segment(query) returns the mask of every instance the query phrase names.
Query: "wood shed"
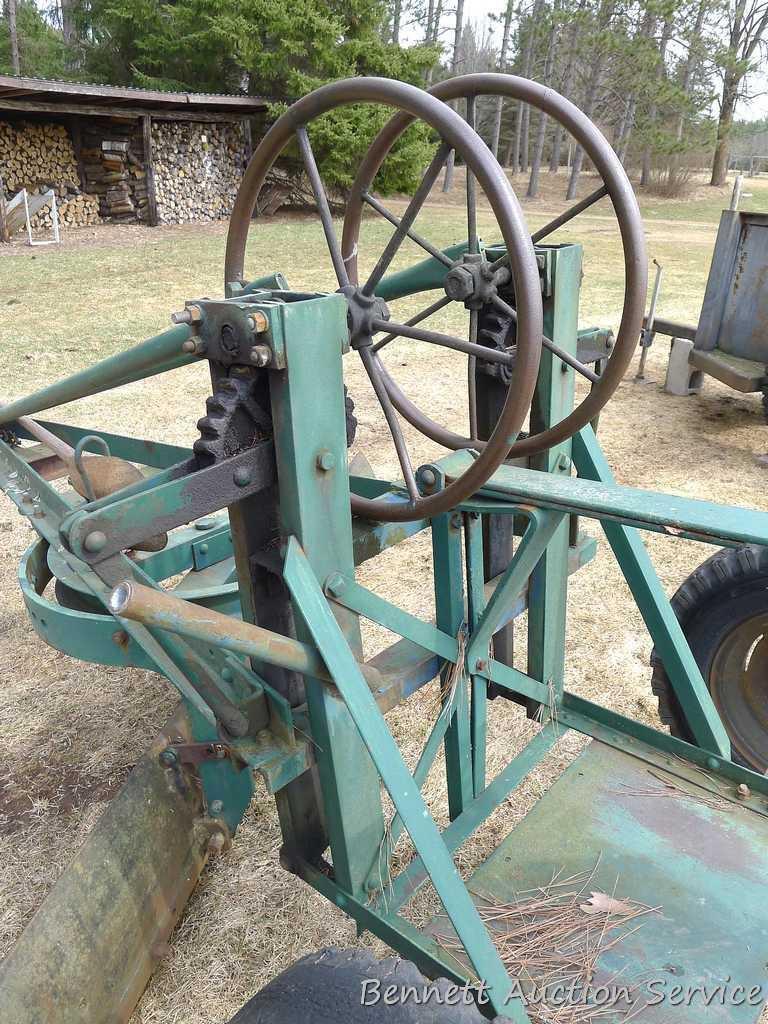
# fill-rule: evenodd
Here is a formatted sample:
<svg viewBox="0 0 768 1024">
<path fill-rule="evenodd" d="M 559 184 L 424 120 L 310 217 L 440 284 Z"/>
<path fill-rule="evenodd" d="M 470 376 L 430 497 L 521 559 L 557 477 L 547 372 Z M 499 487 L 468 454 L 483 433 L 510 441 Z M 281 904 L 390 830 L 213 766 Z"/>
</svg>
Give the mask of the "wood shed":
<svg viewBox="0 0 768 1024">
<path fill-rule="evenodd" d="M 56 193 L 60 219 L 64 226 L 90 224 L 99 220 L 142 221 L 150 225 L 217 219 L 228 215 L 244 168 L 251 156 L 253 125 L 262 125 L 269 103 L 268 99 L 238 95 L 181 93 L 65 82 L 0 75 L 0 239 L 3 235 L 2 214 L 4 203 L 24 188 L 32 195 L 52 188 Z M 46 209 L 37 214 L 37 224 L 43 227 L 49 214 Z"/>
</svg>

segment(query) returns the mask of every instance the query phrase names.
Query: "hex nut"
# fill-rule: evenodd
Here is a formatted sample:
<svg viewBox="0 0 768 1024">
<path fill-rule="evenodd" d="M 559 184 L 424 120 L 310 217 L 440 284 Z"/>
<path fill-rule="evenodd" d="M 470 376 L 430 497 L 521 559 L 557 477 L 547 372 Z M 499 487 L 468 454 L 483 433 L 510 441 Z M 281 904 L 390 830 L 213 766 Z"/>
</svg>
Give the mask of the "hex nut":
<svg viewBox="0 0 768 1024">
<path fill-rule="evenodd" d="M 463 267 L 455 267 L 446 274 L 444 282 L 444 289 L 447 296 L 455 301 L 463 301 L 469 298 L 474 292 L 474 279 L 472 273 Z"/>
<path fill-rule="evenodd" d="M 256 310 L 248 316 L 249 325 L 254 333 L 262 333 L 268 330 L 269 324 L 267 317 L 262 311 Z"/>
<path fill-rule="evenodd" d="M 208 852 L 215 855 L 222 852 L 226 845 L 226 838 L 222 832 L 216 831 L 210 837 L 207 844 Z"/>
<path fill-rule="evenodd" d="M 322 450 L 317 454 L 316 461 L 316 466 L 320 471 L 327 472 L 335 468 L 336 464 L 336 459 L 334 453 L 328 450 Z"/>
<path fill-rule="evenodd" d="M 271 361 L 272 357 L 272 353 L 269 347 L 265 345 L 257 345 L 251 350 L 250 359 L 253 364 L 260 368 L 266 367 Z"/>
</svg>

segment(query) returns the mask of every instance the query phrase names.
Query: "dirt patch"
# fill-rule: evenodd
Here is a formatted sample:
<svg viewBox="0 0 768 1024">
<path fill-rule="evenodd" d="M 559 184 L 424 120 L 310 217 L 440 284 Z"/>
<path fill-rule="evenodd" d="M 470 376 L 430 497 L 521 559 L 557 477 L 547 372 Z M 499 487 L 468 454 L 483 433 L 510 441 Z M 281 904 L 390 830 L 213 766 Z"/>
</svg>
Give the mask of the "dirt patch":
<svg viewBox="0 0 768 1024">
<path fill-rule="evenodd" d="M 0 835 L 12 835 L 27 828 L 35 818 L 43 814 L 47 816 L 66 816 L 92 803 L 107 802 L 115 795 L 131 770 L 129 766 L 108 779 L 94 777 L 76 767 L 53 766 L 41 764 L 36 766 L 22 778 L 4 771 L 0 773 Z"/>
</svg>

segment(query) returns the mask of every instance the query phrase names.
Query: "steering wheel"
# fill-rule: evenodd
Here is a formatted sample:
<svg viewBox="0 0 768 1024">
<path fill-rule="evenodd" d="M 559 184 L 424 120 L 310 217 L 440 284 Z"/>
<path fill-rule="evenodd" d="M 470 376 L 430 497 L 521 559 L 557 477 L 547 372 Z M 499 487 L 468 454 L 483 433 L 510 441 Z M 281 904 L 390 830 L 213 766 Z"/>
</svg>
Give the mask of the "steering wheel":
<svg viewBox="0 0 768 1024">
<path fill-rule="evenodd" d="M 533 398 L 542 346 L 543 314 L 539 275 L 533 246 L 517 200 L 504 173 L 490 151 L 468 123 L 441 100 L 416 87 L 386 78 L 355 78 L 325 85 L 297 101 L 273 124 L 253 154 L 237 194 L 228 229 L 225 263 L 225 282 L 243 279 L 245 249 L 252 213 L 269 170 L 287 146 L 297 144 L 313 192 L 340 292 L 347 298 L 350 344 L 359 354 L 389 426 L 409 497 L 407 502 L 398 503 L 352 495 L 352 512 L 367 518 L 389 521 L 408 521 L 443 514 L 476 492 L 505 460 L 525 420 Z M 517 334 L 514 361 L 507 353 L 489 354 L 508 365 L 514 362 L 513 380 L 497 424 L 471 467 L 434 494 L 421 494 L 397 416 L 392 384 L 376 352 L 373 336 L 389 329 L 389 310 L 374 293 L 453 149 L 460 156 L 489 201 L 506 248 L 505 265 L 497 269 L 513 284 L 516 301 Z M 437 150 L 403 215 L 366 281 L 359 285 L 356 262 L 341 255 L 351 250 L 336 239 L 329 205 L 311 146 L 306 126 L 329 111 L 352 102 L 389 105 L 399 111 L 393 119 L 405 127 L 417 118 L 428 124 L 440 139 Z M 489 350 L 473 342 L 448 338 L 449 344 L 476 357 L 487 358 Z M 370 151 L 364 165 L 372 169 L 371 180 L 392 144 Z"/>
<path fill-rule="evenodd" d="M 430 90 L 432 96 L 446 102 L 466 98 L 468 123 L 473 126 L 477 96 L 505 97 L 528 103 L 560 122 L 575 137 L 600 173 L 604 185 L 531 236 L 536 243 L 608 194 L 611 199 L 621 234 L 624 255 L 625 281 L 623 310 L 615 344 L 602 374 L 598 377 L 592 370 L 545 338 L 541 342 L 593 384 L 590 392 L 571 413 L 552 427 L 517 440 L 510 448 L 509 456 L 529 456 L 562 442 L 593 420 L 615 392 L 631 360 L 639 339 L 647 287 L 647 259 L 642 221 L 634 192 L 622 165 L 609 143 L 587 116 L 561 94 L 530 80 L 507 74 L 484 73 L 461 76 L 441 82 Z M 446 296 L 402 325 L 388 324 L 389 336 L 375 346 L 379 348 L 399 335 L 461 348 L 454 340 L 415 326 L 451 301 L 462 301 L 470 310 L 469 339 L 477 341 L 479 308 L 488 302 L 520 326 L 519 315 L 499 294 L 506 257 L 490 262 L 479 252 L 473 167 L 467 166 L 467 192 L 468 252 L 460 264 L 453 263 L 416 233 L 409 237 L 449 267 L 445 280 Z M 393 221 L 397 220 L 370 192 L 374 178 L 395 141 L 413 120 L 403 111 L 393 117 L 374 139 L 359 169 L 348 200 L 342 239 L 342 250 L 351 280 L 356 283 L 359 233 L 364 204 Z M 394 408 L 422 434 L 450 449 L 472 448 L 483 452 L 490 441 L 458 435 L 427 417 L 403 392 L 380 362 L 384 384 Z M 476 426 L 476 415 L 472 407 L 473 359 L 497 358 L 494 349 L 486 349 L 483 356 L 470 352 L 470 429 Z M 516 374 L 508 391 L 519 386 Z M 515 285 L 515 304 L 520 297 Z"/>
</svg>

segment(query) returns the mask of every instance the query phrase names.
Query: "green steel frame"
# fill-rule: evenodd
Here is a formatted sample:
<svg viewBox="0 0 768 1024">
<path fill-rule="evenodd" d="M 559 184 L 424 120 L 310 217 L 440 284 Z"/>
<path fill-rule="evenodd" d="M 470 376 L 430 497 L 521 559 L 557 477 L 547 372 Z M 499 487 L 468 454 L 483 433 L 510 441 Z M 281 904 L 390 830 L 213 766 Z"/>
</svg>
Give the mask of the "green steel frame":
<svg viewBox="0 0 768 1024">
<path fill-rule="evenodd" d="M 768 780 L 730 762 L 729 741 L 638 532 L 644 529 L 720 544 L 768 543 L 768 514 L 617 486 L 590 427 L 527 466 L 505 465 L 472 499 L 434 521 L 391 525 L 350 519 L 350 492 L 404 500 L 399 484 L 348 477 L 342 371 L 346 340 L 346 303 L 341 295 L 298 296 L 283 290 L 283 278 L 273 277 L 231 289 L 233 310 L 262 313 L 281 344 L 281 370 L 248 371 L 268 375 L 275 438 L 255 458 L 252 452 L 226 460 L 213 488 L 196 488 L 193 453 L 166 445 L 101 433 L 115 454 L 152 468 L 144 483 L 91 505 L 58 490 L 40 469 L 51 453 L 10 441 L 0 441 L 0 485 L 41 536 L 22 561 L 20 581 L 33 626 L 45 641 L 79 657 L 107 664 L 139 665 L 161 672 L 180 691 L 197 742 L 221 744 L 229 756 L 199 763 L 207 816 L 234 833 L 253 792 L 253 771 L 260 772 L 277 800 L 283 834 L 282 863 L 428 973 L 466 980 L 456 961 L 398 912 L 421 886 L 431 881 L 466 951 L 471 971 L 487 983 L 493 1011 L 521 1024 L 529 1019 L 520 999 L 507 1000 L 512 984 L 452 856 L 542 760 L 565 731 L 576 730 L 690 781 L 703 768 L 727 785 L 727 800 L 743 782 L 751 794 L 740 802 L 765 815 Z M 579 516 L 600 522 L 648 628 L 698 743 L 691 746 L 566 691 L 565 623 L 568 574 L 593 555 L 593 543 L 577 534 Z M 182 350 L 191 329 L 179 326 L 131 351 L 2 409 L 0 421 L 24 439 L 15 419 L 198 359 Z M 432 531 L 436 617 L 434 624 L 414 617 L 355 582 L 354 566 L 426 528 Z M 560 348 L 576 354 L 581 248 L 570 244 L 538 249 L 546 281 L 545 330 Z M 494 691 L 538 707 L 539 726 L 531 742 L 489 782 L 485 769 L 490 684 Z M 409 771 L 386 723 L 386 712 L 439 676 L 443 701 L 414 772 Z M 562 420 L 573 405 L 573 370 L 545 352 L 532 414 L 534 430 Z M 508 567 L 491 582 L 484 575 L 484 518 L 512 515 L 519 539 Z M 494 658 L 493 637 L 527 606 L 528 652 L 526 670 Z M 294 645 L 255 625 L 270 626 L 262 570 L 291 594 Z M 440 830 L 420 790 L 441 748 L 445 758 L 450 824 Z M 124 580 L 157 593 L 163 614 L 109 612 L 115 588 Z M 381 294 L 403 295 L 438 286 L 446 268 L 434 262 L 381 282 Z M 276 483 L 279 545 L 267 566 L 264 536 L 258 533 L 260 492 Z M 360 619 L 383 625 L 401 639 L 363 666 Z M 122 552 L 132 538 L 176 527 L 166 550 L 129 559 Z M 432 464 L 438 487 L 461 472 L 473 455 L 459 450 Z M 290 699 L 272 670 L 293 668 L 304 657 L 303 699 Z M 412 840 L 416 856 L 400 874 L 391 878 L 391 852 L 404 830 Z M 54 576 L 80 599 L 75 608 L 53 603 L 44 593 Z M 73 443 L 90 432 L 50 422 L 47 428 Z M 157 589 L 160 581 L 186 571 L 185 583 L 165 597 Z M 207 611 L 204 625 L 186 622 L 184 600 Z M 387 824 L 381 786 L 390 795 L 396 814 Z M 169 770 L 178 768 L 173 745 L 163 752 Z M 239 615 L 254 628 L 234 634 Z"/>
</svg>

